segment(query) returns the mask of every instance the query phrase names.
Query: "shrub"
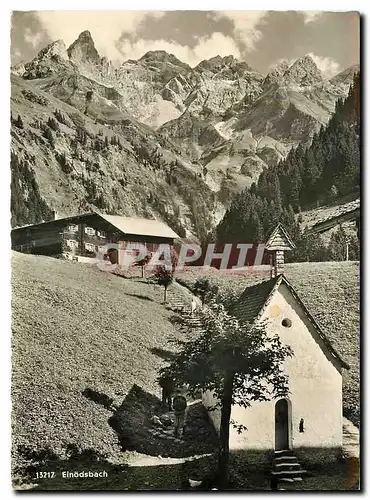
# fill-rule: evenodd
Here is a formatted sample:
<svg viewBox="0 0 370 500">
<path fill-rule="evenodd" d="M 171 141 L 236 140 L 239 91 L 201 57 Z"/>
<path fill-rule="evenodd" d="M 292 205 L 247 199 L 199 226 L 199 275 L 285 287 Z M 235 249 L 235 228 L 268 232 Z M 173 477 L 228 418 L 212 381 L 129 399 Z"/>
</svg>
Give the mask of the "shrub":
<svg viewBox="0 0 370 500">
<path fill-rule="evenodd" d="M 54 118 L 50 117 L 49 116 L 47 123 L 47 124 L 50 128 L 51 129 L 55 131 L 55 132 L 59 132 L 60 130 L 59 124 L 58 123 Z"/>
<path fill-rule="evenodd" d="M 73 168 L 71 164 L 67 160 L 65 152 L 60 153 L 56 151 L 55 156 L 58 162 L 61 167 L 63 172 L 67 174 L 71 173 L 73 170 Z"/>
<path fill-rule="evenodd" d="M 68 126 L 70 125 L 67 119 L 62 113 L 60 110 L 56 109 L 54 112 L 54 114 L 57 120 L 61 123 Z"/>
<path fill-rule="evenodd" d="M 44 128 L 43 136 L 48 140 L 50 144 L 53 148 L 55 147 L 55 143 L 53 134 L 51 129 L 48 126 Z"/>
<path fill-rule="evenodd" d="M 22 129 L 24 128 L 23 122 L 21 116 L 18 114 L 17 118 L 15 120 L 11 114 L 11 123 L 15 125 L 17 128 Z"/>
<path fill-rule="evenodd" d="M 47 106 L 49 105 L 49 101 L 45 98 L 37 95 L 31 91 L 27 90 L 22 90 L 22 93 L 25 98 L 30 101 L 41 105 L 43 106 Z"/>
<path fill-rule="evenodd" d="M 209 298 L 216 295 L 218 291 L 218 287 L 215 285 L 211 284 L 210 280 L 206 277 L 202 277 L 197 279 L 192 288 L 194 293 L 201 298 L 202 304 L 204 304 L 208 298 Z"/>
</svg>

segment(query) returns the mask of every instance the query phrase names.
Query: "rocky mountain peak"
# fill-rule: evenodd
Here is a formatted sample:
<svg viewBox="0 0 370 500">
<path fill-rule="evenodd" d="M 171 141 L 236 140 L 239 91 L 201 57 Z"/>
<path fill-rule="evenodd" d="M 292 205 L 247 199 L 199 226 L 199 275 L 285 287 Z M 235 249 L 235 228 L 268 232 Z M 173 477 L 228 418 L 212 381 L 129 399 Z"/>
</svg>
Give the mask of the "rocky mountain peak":
<svg viewBox="0 0 370 500">
<path fill-rule="evenodd" d="M 295 61 L 284 74 L 287 79 L 293 81 L 298 84 L 303 85 L 310 85 L 318 82 L 323 80 L 321 72 L 314 61 L 311 56 L 305 54 L 305 56 Z"/>
<path fill-rule="evenodd" d="M 165 50 L 157 50 L 153 51 L 149 51 L 144 54 L 139 60 L 142 61 L 150 60 L 154 59 L 163 61 L 169 59 L 172 54 L 167 53 Z"/>
<path fill-rule="evenodd" d="M 25 70 L 25 65 L 23 61 L 20 61 L 20 62 L 11 67 L 11 73 L 15 74 L 16 75 L 21 76 L 24 74 Z"/>
<path fill-rule="evenodd" d="M 337 74 L 332 78 L 330 80 L 331 83 L 335 85 L 349 85 L 352 83 L 354 74 L 360 71 L 360 66 L 359 64 L 355 64 Z"/>
<path fill-rule="evenodd" d="M 284 60 L 282 60 L 267 74 L 265 79 L 263 83 L 264 85 L 277 82 L 281 82 L 284 78 L 284 74 L 288 71 L 289 67 L 289 65 L 288 61 Z"/>
<path fill-rule="evenodd" d="M 91 62 L 96 63 L 100 62 L 100 57 L 98 51 L 96 50 L 94 42 L 90 32 L 91 31 L 85 30 L 78 37 L 70 46 L 67 51 L 69 58 L 77 62 Z"/>
<path fill-rule="evenodd" d="M 195 68 L 195 70 L 201 71 L 206 70 L 218 70 L 226 66 L 230 66 L 234 63 L 237 62 L 237 58 L 236 60 L 233 55 L 230 55 L 222 57 L 221 58 L 220 54 L 209 59 L 201 61 Z"/>
<path fill-rule="evenodd" d="M 61 58 L 61 59 L 68 60 L 68 55 L 67 50 L 65 44 L 63 40 L 59 40 L 52 42 L 39 52 L 38 57 L 41 59 L 46 57 L 57 56 Z"/>
<path fill-rule="evenodd" d="M 161 65 L 161 68 L 165 64 L 170 64 L 179 68 L 183 70 L 190 71 L 191 69 L 189 65 L 185 63 L 180 60 L 173 54 L 169 53 L 164 50 L 156 50 L 154 51 L 149 51 L 141 57 L 138 61 L 140 63 L 146 65 L 156 66 Z"/>
<path fill-rule="evenodd" d="M 69 70 L 73 70 L 74 65 L 70 62 L 65 44 L 63 40 L 58 40 L 51 43 L 41 50 L 33 60 L 24 65 L 24 72 L 20 73 L 20 67 L 17 71 L 12 71 L 17 74 L 22 74 L 22 77 L 29 79 L 46 77 L 61 71 Z"/>
</svg>

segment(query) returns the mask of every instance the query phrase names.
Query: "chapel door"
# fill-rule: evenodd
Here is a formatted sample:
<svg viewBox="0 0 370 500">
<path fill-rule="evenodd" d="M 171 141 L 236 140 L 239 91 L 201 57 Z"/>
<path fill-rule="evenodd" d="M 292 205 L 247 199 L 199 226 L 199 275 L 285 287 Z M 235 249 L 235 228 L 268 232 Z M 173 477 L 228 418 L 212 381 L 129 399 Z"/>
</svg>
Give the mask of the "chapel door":
<svg viewBox="0 0 370 500">
<path fill-rule="evenodd" d="M 289 418 L 288 403 L 286 399 L 280 399 L 275 406 L 275 450 L 285 450 L 289 449 Z"/>
</svg>

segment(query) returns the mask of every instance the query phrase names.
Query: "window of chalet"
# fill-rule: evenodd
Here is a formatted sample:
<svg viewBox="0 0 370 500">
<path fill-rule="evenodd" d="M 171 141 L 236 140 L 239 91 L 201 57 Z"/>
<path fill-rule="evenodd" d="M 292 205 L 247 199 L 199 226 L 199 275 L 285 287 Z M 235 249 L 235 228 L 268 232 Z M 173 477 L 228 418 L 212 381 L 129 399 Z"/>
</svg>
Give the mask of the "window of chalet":
<svg viewBox="0 0 370 500">
<path fill-rule="evenodd" d="M 106 232 L 99 230 L 96 231 L 97 236 L 102 238 L 106 238 L 107 236 Z"/>
<path fill-rule="evenodd" d="M 85 249 L 90 252 L 95 252 L 97 247 L 94 244 L 90 243 L 85 243 Z"/>
<path fill-rule="evenodd" d="M 152 252 L 152 253 L 156 252 L 156 249 L 157 251 L 159 245 L 156 243 L 146 243 L 146 247 L 148 251 L 148 252 Z"/>
<path fill-rule="evenodd" d="M 77 225 L 69 225 L 68 227 L 68 231 L 72 233 L 77 233 L 79 228 L 79 226 Z"/>
<path fill-rule="evenodd" d="M 94 229 L 90 227 L 85 227 L 85 233 L 89 235 L 90 236 L 94 236 L 96 232 L 95 229 Z"/>
<path fill-rule="evenodd" d="M 66 242 L 68 247 L 73 248 L 77 248 L 78 246 L 78 241 L 74 240 L 67 240 Z"/>
</svg>

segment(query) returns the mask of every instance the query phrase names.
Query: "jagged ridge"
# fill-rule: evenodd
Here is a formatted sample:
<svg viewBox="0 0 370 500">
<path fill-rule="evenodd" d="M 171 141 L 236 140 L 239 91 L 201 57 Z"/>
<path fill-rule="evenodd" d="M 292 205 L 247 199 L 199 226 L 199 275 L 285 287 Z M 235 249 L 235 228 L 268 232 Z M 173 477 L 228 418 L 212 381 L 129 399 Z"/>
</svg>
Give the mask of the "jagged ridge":
<svg viewBox="0 0 370 500">
<path fill-rule="evenodd" d="M 28 80 L 34 91 L 39 89 L 62 102 L 52 102 L 57 107 L 63 107 L 65 103 L 85 114 L 87 122 L 94 122 L 118 135 L 122 135 L 122 121 L 127 121 L 132 129 L 132 137 L 139 143 L 143 137 L 151 143 L 150 154 L 164 143 L 170 163 L 177 161 L 202 184 L 201 190 L 215 193 L 206 195 L 214 201 L 207 207 L 207 226 L 217 223 L 234 193 L 239 191 L 257 179 L 263 167 L 274 165 L 287 154 L 291 147 L 300 143 L 309 144 L 314 133 L 329 120 L 337 99 L 346 95 L 350 80 L 346 71 L 329 81 L 324 80 L 312 57 L 305 56 L 292 64 L 282 63 L 266 76 L 256 73 L 245 61 L 239 61 L 232 56 L 217 56 L 201 62 L 194 69 L 165 51 L 150 51 L 136 61 L 128 60 L 116 69 L 106 58 L 100 56 L 89 31 L 84 31 L 67 49 L 62 41 L 54 42 L 41 51 L 31 62 L 15 67 L 13 72 Z M 186 201 L 188 215 L 182 221 L 188 230 L 198 232 L 194 225 L 191 204 Z M 29 137 L 27 133 L 21 146 L 27 149 Z M 110 201 L 110 208 L 121 209 L 117 203 Z M 23 116 L 24 110 L 16 106 L 14 110 Z M 172 179 L 166 184 L 176 182 L 177 190 L 181 181 Z M 139 209 L 136 203 L 131 204 L 133 213 Z M 133 172 L 127 172 L 128 179 L 136 177 Z M 39 168 L 43 170 L 47 164 L 46 159 Z M 64 199 L 69 200 L 71 210 L 73 204 L 67 195 Z"/>
</svg>

